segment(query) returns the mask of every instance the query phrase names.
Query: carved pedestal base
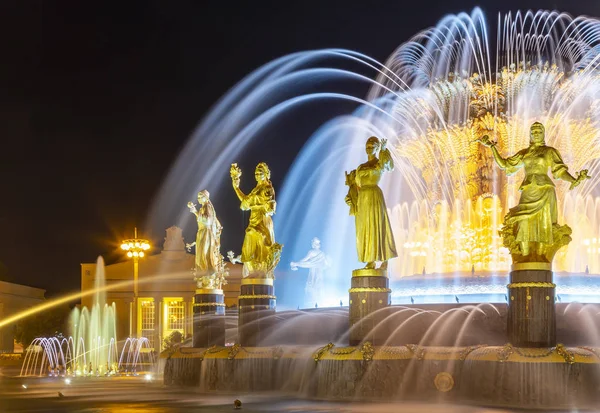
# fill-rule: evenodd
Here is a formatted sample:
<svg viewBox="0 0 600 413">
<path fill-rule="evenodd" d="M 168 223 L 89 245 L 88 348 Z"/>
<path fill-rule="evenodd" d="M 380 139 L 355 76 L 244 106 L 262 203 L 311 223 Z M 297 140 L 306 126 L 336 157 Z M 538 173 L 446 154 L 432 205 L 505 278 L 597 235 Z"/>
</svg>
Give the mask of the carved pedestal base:
<svg viewBox="0 0 600 413">
<path fill-rule="evenodd" d="M 193 342 L 193 347 L 198 348 L 207 348 L 214 345 L 224 346 L 225 342 L 225 308 L 223 291 L 219 289 L 197 289 L 194 299 L 194 319 Z"/>
<path fill-rule="evenodd" d="M 350 325 L 349 344 L 353 346 L 357 345 L 366 340 L 371 342 L 376 345 L 381 345 L 385 341 L 384 334 L 373 335 L 373 329 L 381 319 L 378 314 L 374 314 L 376 311 L 389 306 L 390 302 L 390 295 L 389 282 L 386 270 L 372 269 L 360 269 L 353 271 L 351 283 L 351 288 L 349 291 L 349 319 Z"/>
<path fill-rule="evenodd" d="M 555 295 L 555 285 L 552 281 L 552 272 L 549 264 L 535 266 L 536 262 L 527 266 L 520 264 L 513 265 L 513 270 L 510 274 L 510 284 L 508 285 L 509 303 L 508 307 L 507 328 L 508 341 L 515 347 L 554 347 L 556 342 Z"/>
<path fill-rule="evenodd" d="M 241 293 L 239 297 L 238 342 L 243 346 L 252 347 L 259 346 L 270 333 L 275 320 L 274 319 L 276 304 L 276 299 L 274 292 L 273 279 L 244 278 L 241 284 Z"/>
</svg>

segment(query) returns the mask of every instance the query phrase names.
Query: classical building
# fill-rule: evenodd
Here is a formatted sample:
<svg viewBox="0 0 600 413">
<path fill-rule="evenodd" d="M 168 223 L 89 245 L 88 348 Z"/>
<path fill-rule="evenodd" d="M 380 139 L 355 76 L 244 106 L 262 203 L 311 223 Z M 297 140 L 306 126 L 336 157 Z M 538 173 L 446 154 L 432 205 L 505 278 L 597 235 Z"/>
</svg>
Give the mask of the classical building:
<svg viewBox="0 0 600 413">
<path fill-rule="evenodd" d="M 0 281 L 0 320 L 42 303 L 45 299 L 45 290 L 41 289 L 12 283 Z M 10 324 L 0 329 L 0 353 L 11 353 L 15 351 L 14 334 L 14 324 Z"/>
<path fill-rule="evenodd" d="M 121 340 L 127 337 L 147 337 L 156 351 L 160 351 L 161 340 L 174 331 L 180 331 L 184 337 L 191 337 L 193 325 L 193 299 L 196 287 L 192 273 L 194 265 L 194 254 L 186 252 L 181 228 L 171 227 L 166 230 L 165 242 L 160 253 L 139 259 L 138 280 L 138 296 L 134 298 L 134 266 L 131 260 L 104 266 L 105 283 L 109 288 L 106 294 L 106 302 L 111 305 L 114 301 L 116 312 L 117 339 Z M 242 272 L 242 265 L 228 263 L 229 274 L 228 284 L 223 287 L 226 307 L 237 307 L 237 299 L 239 295 Z M 83 292 L 93 289 L 96 284 L 96 277 L 103 272 L 97 270 L 97 263 L 82 263 L 81 268 L 81 284 Z M 82 297 L 82 305 L 91 308 L 94 296 Z"/>
</svg>

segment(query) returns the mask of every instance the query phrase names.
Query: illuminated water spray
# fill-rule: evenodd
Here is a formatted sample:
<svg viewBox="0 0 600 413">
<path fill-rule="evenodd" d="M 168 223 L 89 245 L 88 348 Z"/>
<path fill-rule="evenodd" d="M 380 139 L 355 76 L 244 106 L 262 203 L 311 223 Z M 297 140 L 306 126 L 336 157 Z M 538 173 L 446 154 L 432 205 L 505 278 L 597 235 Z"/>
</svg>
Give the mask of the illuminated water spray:
<svg viewBox="0 0 600 413">
<path fill-rule="evenodd" d="M 346 299 L 351 269 L 358 268 L 354 243 L 354 224 L 345 204 L 344 172 L 365 160 L 364 141 L 372 134 L 388 140 L 397 169 L 383 178 L 381 184 L 388 205 L 400 257 L 390 262 L 392 279 L 423 272 L 469 274 L 469 270 L 507 272 L 509 258 L 496 234 L 505 212 L 518 201 L 519 175 L 506 178 L 491 166 L 492 159 L 475 141 L 483 134 L 489 134 L 505 156 L 527 146 L 529 126 L 539 120 L 546 126 L 546 144 L 556 147 L 573 170 L 588 169 L 592 177 L 575 197 L 566 194 L 566 187 L 558 183 L 557 192 L 561 209 L 559 219 L 573 228 L 573 243 L 554 259 L 556 270 L 600 272 L 600 201 L 595 197 L 600 175 L 600 86 L 599 20 L 543 11 L 500 15 L 492 41 L 483 12 L 476 8 L 472 13 L 447 16 L 433 28 L 423 31 L 402 45 L 383 63 L 353 51 L 332 49 L 297 53 L 275 60 L 248 76 L 222 99 L 200 125 L 168 177 L 150 216 L 152 225 L 179 215 L 181 222 L 186 211 L 176 208 L 201 188 L 209 188 L 213 193 L 231 190 L 225 182 L 229 165 L 257 138 L 274 128 L 284 140 L 294 123 L 276 122 L 283 117 L 287 120 L 304 106 L 326 102 L 330 108 L 347 108 L 350 101 L 355 109 L 318 124 L 291 166 L 279 193 L 275 225 L 277 239 L 284 244 L 282 263 L 301 255 L 312 238 L 318 236 L 333 261 L 325 286 L 330 305 Z M 293 305 L 302 301 L 297 292 L 286 294 L 289 273 L 278 278 L 279 303 Z M 342 82 L 369 87 L 366 96 L 338 86 Z"/>
<path fill-rule="evenodd" d="M 122 343 L 118 343 L 116 331 L 116 311 L 114 303 L 109 305 L 106 301 L 106 295 L 105 268 L 103 258 L 99 257 L 97 262 L 92 307 L 74 308 L 70 316 L 69 323 L 69 337 L 40 337 L 35 339 L 27 349 L 21 372 L 21 376 L 38 375 L 51 375 L 55 376 L 78 375 L 107 375 L 116 374 L 121 371 L 131 372 L 136 370 L 139 364 L 144 363 L 146 368 L 154 362 L 152 354 L 148 351 L 150 344 L 146 338 L 128 338 Z"/>
<path fill-rule="evenodd" d="M 99 257 L 97 263 L 94 284 L 95 293 L 92 303 L 92 308 L 83 307 L 82 309 L 74 308 L 70 320 L 71 334 L 74 340 L 75 346 L 74 356 L 79 365 L 88 366 L 90 362 L 93 367 L 105 370 L 107 366 L 111 367 L 117 360 L 116 309 L 114 303 L 109 304 L 106 300 L 105 281 L 105 271 L 103 258 Z"/>
</svg>

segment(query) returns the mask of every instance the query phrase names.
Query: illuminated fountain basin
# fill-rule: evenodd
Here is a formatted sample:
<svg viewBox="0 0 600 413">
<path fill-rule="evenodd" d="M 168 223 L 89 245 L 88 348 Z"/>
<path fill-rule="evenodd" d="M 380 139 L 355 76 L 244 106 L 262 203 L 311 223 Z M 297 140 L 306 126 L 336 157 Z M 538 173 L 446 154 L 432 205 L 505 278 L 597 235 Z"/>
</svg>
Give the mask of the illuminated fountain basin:
<svg viewBox="0 0 600 413">
<path fill-rule="evenodd" d="M 392 304 L 471 303 L 470 304 L 483 302 L 496 303 L 506 303 L 508 299 L 507 284 L 509 284 L 509 272 L 474 271 L 464 272 L 448 273 L 417 274 L 390 282 L 390 286 L 393 291 L 391 295 Z M 556 285 L 556 302 L 569 303 L 600 303 L 600 274 L 554 272 L 553 281 Z"/>
<path fill-rule="evenodd" d="M 122 342 L 117 341 L 116 328 L 116 311 L 114 303 L 109 306 L 106 302 L 106 288 L 103 259 L 99 257 L 97 261 L 93 303 L 91 310 L 84 306 L 82 309 L 74 308 L 69 319 L 70 337 L 40 337 L 35 339 L 27 349 L 20 376 L 39 375 L 63 376 L 68 375 L 107 375 L 136 373 L 141 370 L 151 370 L 154 363 L 154 357 L 150 350 L 150 342 L 145 338 L 128 338 Z"/>
<path fill-rule="evenodd" d="M 185 347 L 163 354 L 165 385 L 192 386 L 206 392 L 223 391 L 249 392 L 277 390 L 306 397 L 353 400 L 434 400 L 447 403 L 466 403 L 520 407 L 550 407 L 554 409 L 593 406 L 599 401 L 596 389 L 600 372 L 600 321 L 597 316 L 600 306 L 592 304 L 557 304 L 558 339 L 566 346 L 536 349 L 516 348 L 506 345 L 506 305 L 483 304 L 474 305 L 452 305 L 392 306 L 373 316 L 379 320 L 372 332 L 384 338 L 382 345 L 375 346 L 365 343 L 355 347 L 346 347 L 349 333 L 347 308 L 323 309 L 304 311 L 286 311 L 276 314 L 278 320 L 270 335 L 257 347 L 230 346 L 199 349 Z"/>
</svg>

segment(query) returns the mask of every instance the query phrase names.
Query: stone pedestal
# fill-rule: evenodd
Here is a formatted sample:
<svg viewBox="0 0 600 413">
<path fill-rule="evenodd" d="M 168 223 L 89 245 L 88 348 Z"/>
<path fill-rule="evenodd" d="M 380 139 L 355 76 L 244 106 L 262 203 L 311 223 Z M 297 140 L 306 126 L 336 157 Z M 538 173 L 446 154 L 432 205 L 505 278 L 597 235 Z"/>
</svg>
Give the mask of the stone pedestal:
<svg viewBox="0 0 600 413">
<path fill-rule="evenodd" d="M 554 347 L 556 342 L 555 295 L 555 286 L 550 265 L 545 263 L 514 264 L 510 276 L 510 284 L 508 285 L 509 303 L 508 307 L 507 328 L 508 341 L 515 347 Z"/>
<path fill-rule="evenodd" d="M 387 270 L 371 269 L 359 269 L 352 272 L 351 288 L 349 291 L 349 317 L 350 327 L 349 344 L 353 346 L 357 345 L 366 340 L 371 342 L 376 345 L 381 345 L 386 338 L 374 336 L 370 333 L 380 320 L 375 312 L 390 305 L 390 296 L 389 281 L 387 275 Z"/>
<path fill-rule="evenodd" d="M 194 316 L 193 337 L 193 348 L 207 348 L 215 345 L 224 346 L 225 342 L 225 308 L 223 291 L 220 289 L 197 289 L 194 298 L 194 305 L 193 312 Z"/>
<path fill-rule="evenodd" d="M 273 279 L 259 278 L 244 278 L 241 283 L 241 293 L 239 297 L 238 338 L 239 344 L 248 347 L 253 347 L 260 346 L 263 341 L 271 332 L 271 328 L 274 323 L 274 319 L 276 304 L 276 299 L 274 292 Z"/>
</svg>

